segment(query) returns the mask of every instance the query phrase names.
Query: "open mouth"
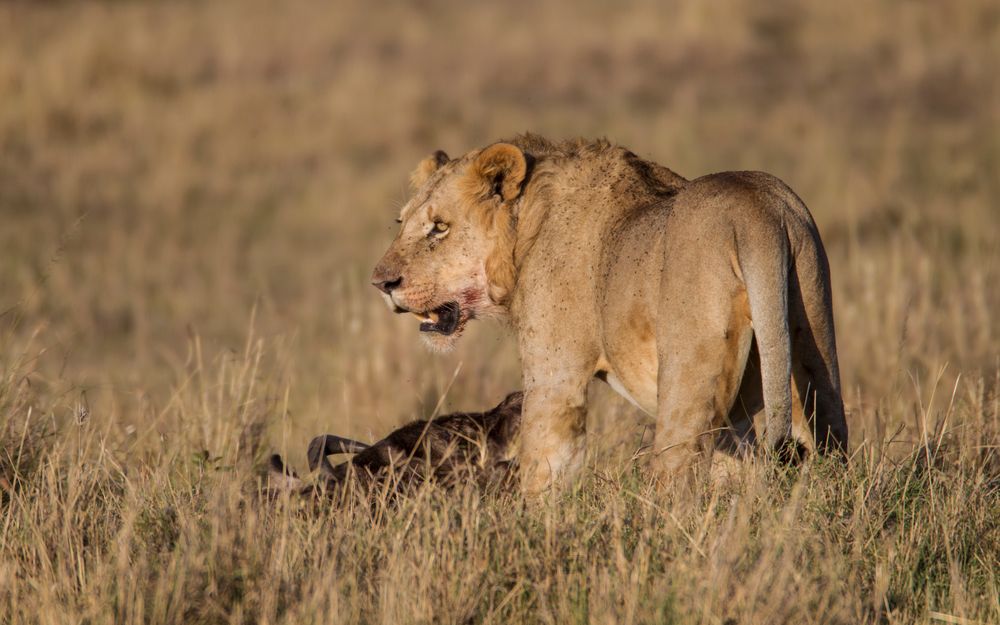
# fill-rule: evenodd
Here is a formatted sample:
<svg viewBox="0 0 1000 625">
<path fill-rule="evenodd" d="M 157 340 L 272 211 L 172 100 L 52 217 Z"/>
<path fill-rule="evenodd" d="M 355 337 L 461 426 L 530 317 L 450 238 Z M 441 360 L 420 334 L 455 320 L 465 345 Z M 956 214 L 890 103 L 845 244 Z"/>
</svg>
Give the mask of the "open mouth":
<svg viewBox="0 0 1000 625">
<path fill-rule="evenodd" d="M 410 312 L 421 320 L 419 328 L 421 332 L 435 332 L 444 335 L 451 335 L 458 329 L 461 319 L 461 309 L 457 302 L 452 301 L 426 312 L 419 312 L 408 310 L 397 305 L 395 312 L 399 313 Z"/>
</svg>

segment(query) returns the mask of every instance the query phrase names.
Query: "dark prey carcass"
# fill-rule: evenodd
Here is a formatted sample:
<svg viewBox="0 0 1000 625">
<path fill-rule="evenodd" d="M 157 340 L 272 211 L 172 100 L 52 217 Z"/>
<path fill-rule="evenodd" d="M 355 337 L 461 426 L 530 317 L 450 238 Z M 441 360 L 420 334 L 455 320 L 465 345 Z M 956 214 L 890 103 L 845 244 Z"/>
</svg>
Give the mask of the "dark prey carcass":
<svg viewBox="0 0 1000 625">
<path fill-rule="evenodd" d="M 482 487 L 510 487 L 516 478 L 513 456 L 519 430 L 522 404 L 522 392 L 510 393 L 497 407 L 485 412 L 454 413 L 429 420 L 415 421 L 399 428 L 381 440 L 370 445 L 330 434 L 317 437 L 309 444 L 308 455 L 310 471 L 320 470 L 319 483 L 307 486 L 276 454 L 271 457 L 269 467 L 271 488 L 309 493 L 316 491 L 339 492 L 344 486 L 357 485 L 366 493 L 386 490 L 401 492 L 430 479 L 446 486 L 473 480 Z M 326 457 L 335 454 L 354 454 L 351 458 L 335 466 Z"/>
</svg>

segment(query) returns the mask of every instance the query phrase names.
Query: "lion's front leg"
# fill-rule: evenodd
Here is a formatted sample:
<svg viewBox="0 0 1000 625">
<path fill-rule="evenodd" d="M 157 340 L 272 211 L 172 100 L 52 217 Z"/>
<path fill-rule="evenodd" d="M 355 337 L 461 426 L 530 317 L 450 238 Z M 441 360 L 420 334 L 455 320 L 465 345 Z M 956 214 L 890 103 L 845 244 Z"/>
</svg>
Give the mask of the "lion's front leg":
<svg viewBox="0 0 1000 625">
<path fill-rule="evenodd" d="M 569 485 L 583 466 L 585 458 L 586 392 L 600 354 L 597 318 L 582 303 L 596 297 L 580 284 L 587 284 L 586 277 L 574 274 L 580 268 L 559 266 L 532 273 L 523 273 L 519 276 L 520 296 L 512 306 L 512 317 L 517 328 L 522 368 L 524 396 L 518 461 L 522 490 L 525 494 L 536 494 L 551 488 Z M 553 284 L 552 275 L 559 275 L 561 281 Z"/>
<path fill-rule="evenodd" d="M 581 384 L 527 387 L 525 393 L 520 440 L 520 454 L 519 458 L 522 491 L 526 494 L 538 494 L 552 487 L 561 488 L 570 485 L 584 464 L 586 445 L 585 429 L 586 419 L 586 383 Z"/>
</svg>

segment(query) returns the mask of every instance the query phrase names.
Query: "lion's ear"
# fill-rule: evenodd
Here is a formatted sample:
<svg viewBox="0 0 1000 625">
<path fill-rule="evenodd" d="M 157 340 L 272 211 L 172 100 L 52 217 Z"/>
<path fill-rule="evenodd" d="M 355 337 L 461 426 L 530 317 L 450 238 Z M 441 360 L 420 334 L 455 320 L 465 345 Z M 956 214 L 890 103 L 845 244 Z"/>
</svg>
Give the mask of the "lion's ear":
<svg viewBox="0 0 1000 625">
<path fill-rule="evenodd" d="M 437 169 L 449 162 L 450 158 L 443 150 L 438 150 L 422 160 L 411 174 L 410 181 L 411 188 L 415 191 L 421 187 Z"/>
<path fill-rule="evenodd" d="M 470 173 L 475 182 L 475 186 L 483 190 L 483 195 L 498 195 L 505 201 L 509 201 L 517 197 L 521 191 L 521 186 L 527 173 L 528 165 L 526 157 L 521 149 L 509 143 L 496 143 L 482 150 L 476 157 L 471 166 Z"/>
</svg>

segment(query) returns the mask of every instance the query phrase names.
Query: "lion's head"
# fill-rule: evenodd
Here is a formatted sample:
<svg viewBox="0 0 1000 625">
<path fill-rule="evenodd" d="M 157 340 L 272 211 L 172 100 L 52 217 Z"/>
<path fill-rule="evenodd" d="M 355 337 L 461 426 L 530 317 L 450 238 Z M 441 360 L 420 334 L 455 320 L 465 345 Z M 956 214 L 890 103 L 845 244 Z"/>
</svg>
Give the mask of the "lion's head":
<svg viewBox="0 0 1000 625">
<path fill-rule="evenodd" d="M 515 277 L 513 258 L 514 216 L 529 170 L 529 159 L 521 149 L 509 143 L 498 143 L 453 160 L 440 151 L 423 160 L 410 178 L 414 193 L 399 214 L 400 231 L 372 273 L 372 281 L 395 312 L 412 312 L 421 320 L 419 328 L 428 346 L 443 351 L 451 348 L 469 320 L 483 316 L 503 317 Z"/>
</svg>

